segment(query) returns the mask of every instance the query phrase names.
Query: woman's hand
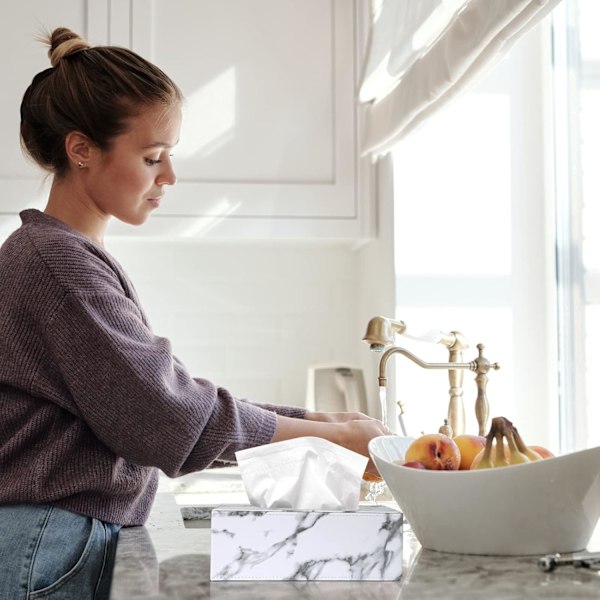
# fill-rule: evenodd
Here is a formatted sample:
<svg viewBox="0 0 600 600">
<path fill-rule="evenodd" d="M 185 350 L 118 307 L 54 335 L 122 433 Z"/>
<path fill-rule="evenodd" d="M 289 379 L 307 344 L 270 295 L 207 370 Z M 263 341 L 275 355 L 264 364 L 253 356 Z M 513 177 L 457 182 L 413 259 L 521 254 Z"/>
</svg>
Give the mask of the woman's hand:
<svg viewBox="0 0 600 600">
<path fill-rule="evenodd" d="M 375 465 L 370 457 L 368 449 L 368 445 L 371 439 L 378 436 L 391 434 L 389 428 L 380 421 L 372 418 L 347 421 L 338 425 L 341 430 L 341 437 L 336 443 L 356 452 L 365 455 L 369 458 L 363 479 L 370 481 L 377 481 L 381 479 Z"/>
<path fill-rule="evenodd" d="M 305 413 L 304 419 L 314 421 L 333 423 L 341 423 L 354 420 L 362 420 L 373 419 L 372 417 L 360 412 L 313 412 L 309 411 Z"/>
<path fill-rule="evenodd" d="M 321 437 L 365 456 L 369 457 L 366 472 L 376 477 L 378 472 L 369 456 L 368 447 L 369 441 L 375 437 L 391 434 L 390 430 L 382 422 L 361 413 L 328 413 L 308 412 L 303 419 L 298 419 L 277 415 L 277 427 L 272 441 L 275 442 L 305 436 Z"/>
</svg>

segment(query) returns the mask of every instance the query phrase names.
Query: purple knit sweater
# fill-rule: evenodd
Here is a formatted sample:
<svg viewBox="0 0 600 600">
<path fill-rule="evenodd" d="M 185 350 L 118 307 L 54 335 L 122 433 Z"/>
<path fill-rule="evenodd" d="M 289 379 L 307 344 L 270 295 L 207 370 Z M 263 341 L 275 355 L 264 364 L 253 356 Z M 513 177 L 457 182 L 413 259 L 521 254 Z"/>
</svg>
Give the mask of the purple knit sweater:
<svg viewBox="0 0 600 600">
<path fill-rule="evenodd" d="M 235 451 L 270 442 L 275 431 L 276 413 L 302 418 L 304 409 L 252 403 L 234 398 L 228 391 L 202 379 L 193 379 L 172 353 L 169 341 L 153 334 L 132 285 L 122 268 L 104 249 L 60 221 L 33 209 L 21 212 L 22 226 L 0 247 L 0 503 L 47 503 L 111 522 L 127 525 L 142 525 L 148 517 L 157 486 L 158 468 L 171 477 L 235 461 Z"/>
</svg>

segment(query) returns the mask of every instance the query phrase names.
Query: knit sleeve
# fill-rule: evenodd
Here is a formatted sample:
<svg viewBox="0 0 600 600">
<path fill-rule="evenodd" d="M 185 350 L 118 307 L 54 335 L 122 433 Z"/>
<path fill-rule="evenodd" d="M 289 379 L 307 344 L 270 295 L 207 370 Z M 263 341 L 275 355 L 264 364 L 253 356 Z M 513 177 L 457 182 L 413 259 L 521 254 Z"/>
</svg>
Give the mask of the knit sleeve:
<svg viewBox="0 0 600 600">
<path fill-rule="evenodd" d="M 116 290 L 103 293 L 68 293 L 47 326 L 47 342 L 60 373 L 71 409 L 83 419 L 98 439 L 120 457 L 143 466 L 156 466 L 171 477 L 206 468 L 214 461 L 235 461 L 234 453 L 240 449 L 270 443 L 277 425 L 275 412 L 233 397 L 228 391 L 205 380 L 192 378 L 181 363 L 173 357 L 169 341 L 152 333 L 135 303 L 125 295 Z M 292 409 L 299 417 L 303 414 L 301 409 Z"/>
<path fill-rule="evenodd" d="M 304 418 L 306 414 L 307 409 L 300 407 L 288 405 L 278 405 L 267 403 L 253 403 L 253 405 L 276 413 L 283 416 L 294 418 Z M 239 399 L 245 402 L 250 402 L 246 399 Z"/>
</svg>

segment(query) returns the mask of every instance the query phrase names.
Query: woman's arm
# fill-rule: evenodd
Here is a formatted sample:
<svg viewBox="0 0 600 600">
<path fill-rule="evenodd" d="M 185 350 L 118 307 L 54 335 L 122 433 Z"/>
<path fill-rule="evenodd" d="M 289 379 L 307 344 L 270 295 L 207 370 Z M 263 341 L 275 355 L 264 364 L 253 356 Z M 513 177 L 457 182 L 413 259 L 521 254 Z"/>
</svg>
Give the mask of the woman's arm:
<svg viewBox="0 0 600 600">
<path fill-rule="evenodd" d="M 374 418 L 360 412 L 329 412 L 307 411 L 304 415 L 304 419 L 314 421 L 318 421 L 334 423 L 338 423 L 356 420 L 371 420 Z"/>
</svg>

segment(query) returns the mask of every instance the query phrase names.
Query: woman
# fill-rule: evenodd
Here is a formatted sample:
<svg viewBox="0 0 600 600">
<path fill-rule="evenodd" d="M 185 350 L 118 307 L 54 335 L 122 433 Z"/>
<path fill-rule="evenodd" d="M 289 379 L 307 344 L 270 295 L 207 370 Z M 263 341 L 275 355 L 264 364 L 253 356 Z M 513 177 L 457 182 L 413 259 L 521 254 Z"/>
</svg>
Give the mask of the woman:
<svg viewBox="0 0 600 600">
<path fill-rule="evenodd" d="M 380 422 L 360 414 L 309 413 L 300 408 L 249 403 L 202 379 L 193 379 L 173 354 L 168 341 L 153 334 L 128 276 L 104 247 L 105 230 L 111 217 L 133 225 L 141 225 L 160 204 L 167 187 L 176 183 L 171 154 L 180 136 L 182 94 L 175 84 L 160 70 L 129 50 L 115 47 L 92 47 L 68 29 L 58 28 L 49 37 L 51 67 L 35 76 L 21 104 L 21 141 L 30 158 L 53 176 L 46 209 L 22 211 L 22 224 L 0 248 L 0 560 L 4 574 L 0 580 L 0 598 L 106 598 L 119 528 L 145 523 L 155 495 L 159 468 L 170 477 L 235 462 L 236 450 L 305 435 L 319 436 L 366 455 L 368 441 L 386 430 Z"/>
</svg>

